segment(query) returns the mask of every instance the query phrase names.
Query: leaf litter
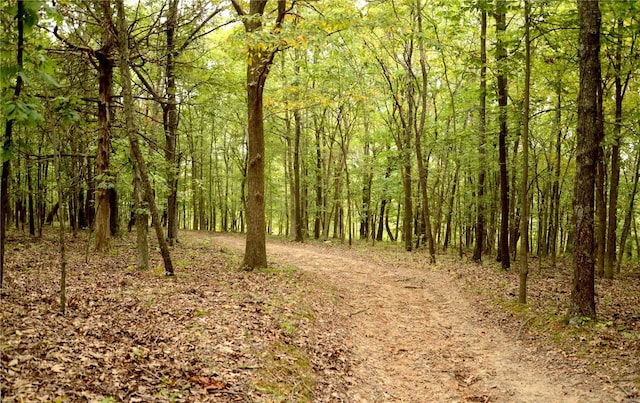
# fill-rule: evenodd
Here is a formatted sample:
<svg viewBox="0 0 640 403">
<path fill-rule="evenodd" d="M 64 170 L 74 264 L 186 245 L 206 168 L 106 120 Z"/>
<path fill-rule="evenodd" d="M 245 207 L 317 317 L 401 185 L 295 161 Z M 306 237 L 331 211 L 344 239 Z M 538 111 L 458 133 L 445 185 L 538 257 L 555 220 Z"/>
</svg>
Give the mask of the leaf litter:
<svg viewBox="0 0 640 403">
<path fill-rule="evenodd" d="M 19 234 L 12 234 L 7 247 L 4 294 L 1 301 L 1 355 L 0 382 L 3 402 L 48 401 L 204 402 L 289 401 L 344 401 L 345 379 L 350 363 L 341 323 L 346 317 L 337 311 L 330 290 L 291 267 L 272 265 L 267 269 L 248 272 L 238 270 L 239 256 L 230 251 L 215 248 L 196 233 L 185 232 L 181 241 L 172 251 L 177 277 L 164 277 L 157 247 L 152 257 L 151 271 L 135 271 L 135 241 L 130 233 L 112 240 L 110 251 L 99 255 L 87 252 L 90 240 L 83 232 L 76 238 L 68 237 L 67 314 L 59 315 L 59 268 L 55 234 L 46 232 L 43 239 L 35 240 Z"/>
</svg>

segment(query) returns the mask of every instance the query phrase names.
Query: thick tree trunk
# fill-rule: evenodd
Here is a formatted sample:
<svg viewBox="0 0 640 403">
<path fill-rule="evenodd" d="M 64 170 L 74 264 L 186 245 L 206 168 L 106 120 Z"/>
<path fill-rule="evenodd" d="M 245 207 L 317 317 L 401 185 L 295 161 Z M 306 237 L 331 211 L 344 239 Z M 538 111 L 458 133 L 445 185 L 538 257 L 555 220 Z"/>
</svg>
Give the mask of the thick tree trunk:
<svg viewBox="0 0 640 403">
<path fill-rule="evenodd" d="M 578 0 L 578 8 L 580 20 L 579 46 L 580 52 L 580 87 L 577 105 L 578 111 L 576 158 L 576 173 L 573 207 L 575 227 L 574 256 L 574 273 L 569 312 L 570 318 L 588 317 L 596 319 L 594 280 L 594 189 L 596 167 L 600 158 L 599 145 L 603 135 L 602 111 L 600 107 L 602 98 L 601 87 L 601 71 L 599 55 L 600 45 L 600 28 L 601 16 L 598 0 Z"/>
<path fill-rule="evenodd" d="M 247 269 L 253 269 L 267 266 L 265 228 L 265 218 L 264 211 L 265 207 L 264 190 L 264 152 L 265 154 L 263 111 L 263 92 L 266 74 L 259 69 L 263 62 L 259 56 L 259 49 L 250 49 L 249 57 L 251 61 L 247 68 L 248 136 L 248 157 L 247 176 L 248 186 L 247 209 L 247 231 L 245 252 L 243 267 Z"/>
<path fill-rule="evenodd" d="M 247 174 L 248 186 L 247 209 L 247 231 L 244 261 L 241 266 L 248 270 L 267 266 L 266 250 L 265 221 L 264 155 L 265 151 L 263 111 L 263 90 L 269 71 L 278 48 L 273 48 L 266 51 L 256 46 L 249 46 L 247 62 L 247 98 L 248 120 L 248 151 Z M 238 15 L 246 17 L 243 22 L 247 33 L 262 31 L 262 18 L 267 2 L 262 0 L 250 0 L 248 14 L 244 11 L 241 4 L 236 0 L 232 0 L 232 4 Z M 278 31 L 287 12 L 285 0 L 278 0 L 275 27 Z"/>
<path fill-rule="evenodd" d="M 95 249 L 100 252 L 107 249 L 111 235 L 110 220 L 111 215 L 110 190 L 114 185 L 109 171 L 110 163 L 111 112 L 110 107 L 112 94 L 113 74 L 113 68 L 114 62 L 112 52 L 115 45 L 112 28 L 111 9 L 111 0 L 105 0 L 99 3 L 102 7 L 103 29 L 102 48 L 93 53 L 98 60 L 99 95 L 98 110 L 98 143 L 96 159 L 96 174 L 98 181 L 96 188 L 95 244 Z"/>
</svg>

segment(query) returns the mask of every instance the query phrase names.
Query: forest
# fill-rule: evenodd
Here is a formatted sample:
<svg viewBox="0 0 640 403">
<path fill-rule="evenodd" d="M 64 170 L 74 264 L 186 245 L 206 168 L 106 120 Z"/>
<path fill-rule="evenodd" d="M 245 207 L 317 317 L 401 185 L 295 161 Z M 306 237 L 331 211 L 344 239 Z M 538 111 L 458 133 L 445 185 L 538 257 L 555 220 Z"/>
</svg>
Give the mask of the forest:
<svg viewBox="0 0 640 403">
<path fill-rule="evenodd" d="M 562 297 L 569 325 L 596 321 L 597 281 L 606 280 L 638 285 L 640 242 L 636 202 L 640 172 L 640 49 L 640 5 L 637 1 L 479 0 L 10 0 L 0 5 L 2 162 L 0 209 L 0 287 L 15 283 L 16 252 L 37 239 L 50 245 L 46 265 L 55 271 L 56 309 L 64 314 L 69 303 L 65 291 L 76 260 L 104 259 L 125 248 L 135 270 L 180 277 L 186 266 L 184 251 L 215 233 L 241 234 L 246 241 L 232 260 L 246 283 L 272 265 L 266 243 L 286 238 L 293 247 L 335 245 L 339 248 L 392 248 L 419 267 L 439 264 L 496 267 L 492 275 L 508 275 L 517 283 L 511 299 L 527 305 L 532 274 L 567 271 L 569 288 Z M 208 392 L 225 389 L 208 378 L 199 384 Z M 618 310 L 639 308 L 638 294 L 628 295 L 631 302 Z"/>
</svg>

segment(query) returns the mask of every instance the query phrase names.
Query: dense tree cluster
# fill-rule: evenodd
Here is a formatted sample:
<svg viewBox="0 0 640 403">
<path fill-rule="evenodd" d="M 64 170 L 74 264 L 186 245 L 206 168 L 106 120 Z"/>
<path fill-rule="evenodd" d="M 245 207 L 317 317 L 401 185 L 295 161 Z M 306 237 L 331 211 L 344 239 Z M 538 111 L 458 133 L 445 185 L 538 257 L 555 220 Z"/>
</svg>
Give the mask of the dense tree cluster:
<svg viewBox="0 0 640 403">
<path fill-rule="evenodd" d="M 96 250 L 105 250 L 127 221 L 139 231 L 139 248 L 143 248 L 150 214 L 159 238 L 166 238 L 169 246 L 179 241 L 178 229 L 247 232 L 246 268 L 266 265 L 265 234 L 283 235 L 301 241 L 308 238 L 399 242 L 407 251 L 427 247 L 431 261 L 448 248 L 479 261 L 498 258 L 506 270 L 514 260 L 537 256 L 539 264 L 555 267 L 559 256 L 574 252 L 576 272 L 586 264 L 595 275 L 613 278 L 625 260 L 637 260 L 640 250 L 634 205 L 640 165 L 638 140 L 640 89 L 638 85 L 640 16 L 637 2 L 513 0 L 266 1 L 142 0 L 137 2 L 69 0 L 55 3 L 14 0 L 2 3 L 2 119 L 3 123 L 1 237 L 12 227 L 38 236 L 46 224 L 65 221 L 73 232 L 93 228 Z M 526 265 L 521 265 L 521 302 L 526 302 Z M 577 275 L 578 291 L 594 281 Z M 596 316 L 594 310 L 575 309 L 575 315 Z M 138 266 L 146 267 L 143 251 Z M 172 272 L 167 249 L 167 272 Z"/>
</svg>

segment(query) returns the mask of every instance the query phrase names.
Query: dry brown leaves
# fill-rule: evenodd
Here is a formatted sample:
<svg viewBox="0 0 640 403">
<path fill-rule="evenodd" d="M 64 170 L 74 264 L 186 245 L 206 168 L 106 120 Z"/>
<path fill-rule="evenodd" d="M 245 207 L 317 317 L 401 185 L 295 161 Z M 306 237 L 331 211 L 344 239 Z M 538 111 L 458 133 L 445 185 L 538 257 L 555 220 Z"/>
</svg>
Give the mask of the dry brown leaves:
<svg viewBox="0 0 640 403">
<path fill-rule="evenodd" d="M 171 251 L 178 276 L 170 278 L 163 276 L 158 253 L 154 252 L 152 270 L 145 272 L 135 271 L 135 240 L 128 234 L 112 241 L 110 252 L 98 255 L 90 253 L 86 234 L 68 238 L 67 314 L 59 315 L 59 259 L 55 234 L 48 232 L 42 240 L 32 240 L 21 234 L 12 234 L 7 247 L 4 294 L 1 303 L 1 358 L 0 381 L 3 401 L 95 401 L 99 402 L 210 401 L 222 402 L 269 401 L 344 400 L 344 379 L 349 366 L 349 353 L 345 350 L 340 316 L 335 310 L 330 292 L 313 280 L 290 268 L 275 267 L 250 273 L 237 270 L 239 257 L 214 245 L 206 235 L 185 232 L 181 243 Z"/>
</svg>

